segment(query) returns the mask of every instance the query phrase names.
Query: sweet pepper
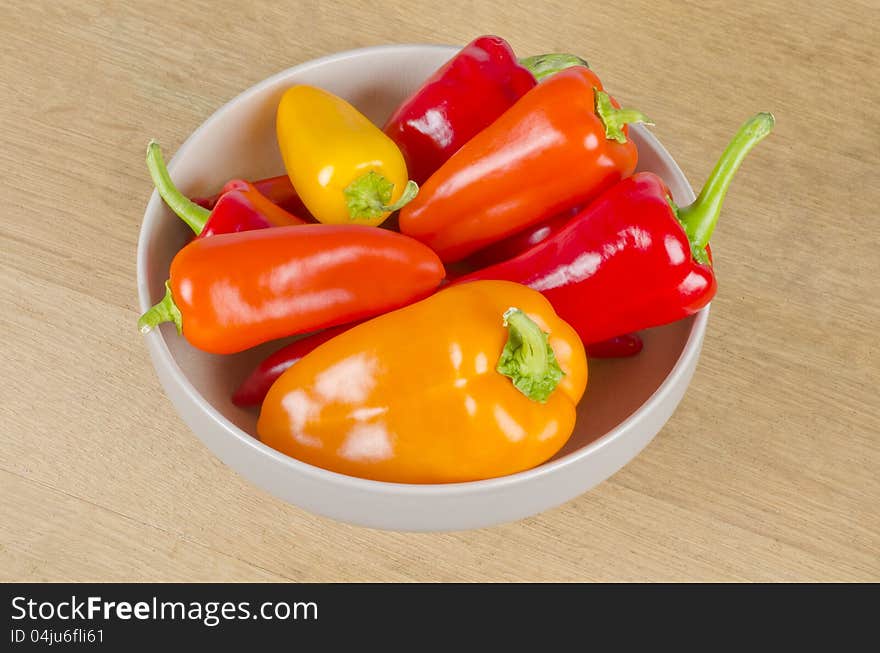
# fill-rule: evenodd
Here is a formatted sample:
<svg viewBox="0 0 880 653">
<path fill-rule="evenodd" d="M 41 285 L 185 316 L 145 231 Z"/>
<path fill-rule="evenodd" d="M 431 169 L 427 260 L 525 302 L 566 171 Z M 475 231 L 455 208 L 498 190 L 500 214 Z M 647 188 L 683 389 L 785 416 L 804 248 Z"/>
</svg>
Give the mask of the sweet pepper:
<svg viewBox="0 0 880 653">
<path fill-rule="evenodd" d="M 693 314 L 708 304 L 716 292 L 717 284 L 708 246 L 730 183 L 748 152 L 771 132 L 775 121 L 771 113 L 759 113 L 744 123 L 725 149 L 696 200 L 688 206 L 677 207 L 661 177 L 645 171 L 621 181 L 598 198 L 557 233 L 518 256 L 457 279 L 455 283 L 477 282 L 488 279 L 500 279 L 522 283 L 545 294 L 561 317 L 571 324 L 586 345 L 625 333 L 667 324 Z"/>
<path fill-rule="evenodd" d="M 434 73 L 399 105 L 382 128 L 399 146 L 405 158 L 410 177 L 421 185 L 453 154 L 474 136 L 488 126 L 538 83 L 538 79 L 573 65 L 587 65 L 584 60 L 569 54 L 553 54 L 539 55 L 518 61 L 511 47 L 502 37 L 487 35 L 474 39 Z"/>
<path fill-rule="evenodd" d="M 269 199 L 251 183 L 240 179 L 230 180 L 209 210 L 187 197 L 175 186 L 166 167 L 159 145 L 152 140 L 147 147 L 147 166 L 159 194 L 172 211 L 191 228 L 198 239 L 224 233 L 231 233 L 271 227 L 306 224 L 305 220 L 290 213 Z"/>
<path fill-rule="evenodd" d="M 585 204 L 604 190 L 634 171 L 637 161 L 636 145 L 627 138 L 627 123 L 646 120 L 642 114 L 632 109 L 620 109 L 604 91 L 598 76 L 586 67 L 574 66 L 552 76 L 528 92 L 494 122 L 464 145 L 430 177 L 414 200 L 403 208 L 399 215 L 399 230 L 431 246 L 445 262 L 455 262 L 492 243 L 574 207 Z"/>
<path fill-rule="evenodd" d="M 313 216 L 321 223 L 378 225 L 413 198 L 418 192 L 417 183 L 408 180 L 406 164 L 398 146 L 366 117 L 345 100 L 322 89 L 306 85 L 296 85 L 284 92 L 277 108 L 276 122 L 277 138 L 287 172 L 298 195 Z"/>
<path fill-rule="evenodd" d="M 429 294 L 439 285 L 446 271 L 432 250 L 410 238 L 388 230 L 356 225 L 327 225 L 312 224 L 240 232 L 195 239 L 177 253 L 172 262 L 164 298 L 141 316 L 138 325 L 143 333 L 163 322 L 173 322 L 191 345 L 208 352 L 222 354 L 234 353 L 274 339 L 305 333 L 369 317 L 404 306 Z"/>
<path fill-rule="evenodd" d="M 587 384 L 587 365 L 583 347 L 574 331 L 553 312 L 551 305 L 538 293 L 518 284 L 489 281 L 449 287 L 420 302 L 367 321 L 323 343 L 284 372 L 272 386 L 262 406 L 256 430 L 262 442 L 286 454 L 325 469 L 375 480 L 409 483 L 443 483 L 479 480 L 513 473 L 536 466 L 554 455 L 567 442 L 575 425 L 575 408 Z"/>
</svg>

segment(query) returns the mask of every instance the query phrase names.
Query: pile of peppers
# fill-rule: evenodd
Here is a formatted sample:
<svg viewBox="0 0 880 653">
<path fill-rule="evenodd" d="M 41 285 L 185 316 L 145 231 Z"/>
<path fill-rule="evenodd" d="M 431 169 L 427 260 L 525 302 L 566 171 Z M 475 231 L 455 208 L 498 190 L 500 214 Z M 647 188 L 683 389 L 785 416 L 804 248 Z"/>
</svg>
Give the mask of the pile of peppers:
<svg viewBox="0 0 880 653">
<path fill-rule="evenodd" d="M 160 197 L 195 235 L 172 259 L 164 298 L 139 318 L 142 333 L 170 321 L 194 348 L 216 354 L 234 354 L 264 343 L 297 336 L 258 365 L 230 397 L 238 407 L 260 407 L 256 437 L 276 450 L 331 471 L 375 480 L 408 483 L 451 483 L 498 477 L 534 467 L 555 455 L 570 437 L 587 380 L 588 359 L 636 356 L 644 346 L 637 332 L 691 316 L 711 302 L 717 288 L 709 243 L 731 180 L 747 153 L 773 129 L 774 116 L 761 112 L 744 123 L 724 151 L 694 203 L 678 207 L 660 176 L 637 171 L 638 151 L 627 126 L 649 120 L 638 110 L 620 106 L 583 59 L 566 53 L 517 58 L 507 41 L 483 35 L 464 47 L 403 101 L 380 128 L 344 99 L 316 86 L 295 85 L 282 94 L 276 113 L 277 138 L 285 174 L 262 180 L 231 179 L 212 197 L 190 198 L 174 186 L 157 143 L 148 145 L 147 165 Z"/>
</svg>

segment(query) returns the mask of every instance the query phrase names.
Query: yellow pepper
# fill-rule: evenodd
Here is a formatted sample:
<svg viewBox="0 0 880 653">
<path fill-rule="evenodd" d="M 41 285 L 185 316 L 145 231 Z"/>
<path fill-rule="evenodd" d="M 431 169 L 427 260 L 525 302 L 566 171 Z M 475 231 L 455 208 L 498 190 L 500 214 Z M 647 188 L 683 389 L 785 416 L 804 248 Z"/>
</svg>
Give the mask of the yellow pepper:
<svg viewBox="0 0 880 653">
<path fill-rule="evenodd" d="M 369 225 L 380 225 L 389 215 L 415 197 L 419 189 L 415 182 L 409 181 L 405 161 L 397 145 L 367 118 L 345 100 L 319 88 L 305 85 L 298 85 L 288 89 L 283 95 L 278 106 L 276 120 L 277 137 L 287 173 L 296 191 L 313 216 L 322 223 L 333 224 L 359 223 Z"/>
<path fill-rule="evenodd" d="M 587 361 L 582 343 L 573 329 L 556 315 L 548 301 L 539 293 L 522 285 L 504 281 L 478 281 L 449 287 L 417 303 L 362 323 L 322 344 L 285 371 L 272 386 L 263 403 L 256 431 L 264 443 L 301 461 L 344 474 L 384 481 L 411 483 L 442 483 L 478 480 L 510 474 L 536 466 L 553 456 L 568 440 L 575 424 L 576 408 L 587 383 Z"/>
</svg>

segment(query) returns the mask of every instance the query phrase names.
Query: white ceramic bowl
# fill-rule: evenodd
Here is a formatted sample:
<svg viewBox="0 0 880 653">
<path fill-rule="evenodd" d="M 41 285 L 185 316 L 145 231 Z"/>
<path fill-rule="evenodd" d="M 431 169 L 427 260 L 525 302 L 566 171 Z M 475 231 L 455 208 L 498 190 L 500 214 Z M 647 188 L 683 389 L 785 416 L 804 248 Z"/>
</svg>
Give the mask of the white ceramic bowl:
<svg viewBox="0 0 880 653">
<path fill-rule="evenodd" d="M 477 528 L 530 516 L 567 501 L 602 482 L 633 458 L 659 431 L 681 400 L 696 366 L 708 318 L 708 307 L 692 318 L 642 333 L 646 348 L 633 359 L 591 361 L 588 389 L 579 407 L 577 426 L 569 442 L 553 459 L 533 469 L 497 479 L 447 485 L 411 485 L 380 482 L 340 475 L 293 459 L 266 446 L 255 437 L 256 413 L 233 406 L 228 397 L 256 362 L 280 345 L 274 342 L 235 356 L 222 357 L 195 350 L 167 324 L 145 336 L 160 381 L 185 422 L 220 459 L 259 487 L 305 509 L 343 521 L 383 529 L 431 531 Z M 347 99 L 379 125 L 396 105 L 457 50 L 446 46 L 402 45 L 367 48 L 336 54 L 296 66 L 259 83 L 223 106 L 192 134 L 170 162 L 171 177 L 189 195 L 208 195 L 232 177 L 259 178 L 283 173 L 274 130 L 275 107 L 284 89 L 298 82 L 320 86 Z M 137 269 L 140 306 L 143 311 L 161 298 L 171 259 L 184 243 L 188 230 L 153 193 L 146 210 L 139 238 Z M 695 198 L 687 180 L 668 153 L 649 132 L 637 125 L 630 132 L 640 151 L 640 169 L 653 171 L 665 179 L 676 201 L 685 206 Z"/>
</svg>

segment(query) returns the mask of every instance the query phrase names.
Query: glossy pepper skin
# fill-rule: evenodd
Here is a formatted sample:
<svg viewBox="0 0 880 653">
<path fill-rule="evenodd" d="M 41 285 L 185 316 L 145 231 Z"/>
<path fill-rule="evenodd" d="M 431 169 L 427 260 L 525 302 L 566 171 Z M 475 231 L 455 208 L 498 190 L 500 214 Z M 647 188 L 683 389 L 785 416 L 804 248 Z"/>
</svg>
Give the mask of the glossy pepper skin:
<svg viewBox="0 0 880 653">
<path fill-rule="evenodd" d="M 231 399 L 234 404 L 242 407 L 257 406 L 261 404 L 273 383 L 290 367 L 321 344 L 344 332 L 350 327 L 346 325 L 327 329 L 301 338 L 275 352 L 262 361 L 240 385 L 232 395 Z"/>
<path fill-rule="evenodd" d="M 435 254 L 417 241 L 393 232 L 356 225 L 302 225 L 218 235 L 192 241 L 172 259 L 166 297 L 141 317 L 139 326 L 144 333 L 163 321 L 174 321 L 189 343 L 204 351 L 221 354 L 235 353 L 273 339 L 305 333 L 370 317 L 405 305 L 428 295 L 444 277 L 444 268 Z"/>
<path fill-rule="evenodd" d="M 326 224 L 357 224 L 377 225 L 415 196 L 419 187 L 408 179 L 406 164 L 398 146 L 367 118 L 345 100 L 324 90 L 309 85 L 296 85 L 285 91 L 278 105 L 276 117 L 277 138 L 287 173 L 297 193 L 311 214 L 319 221 Z"/>
<path fill-rule="evenodd" d="M 224 191 L 209 211 L 186 197 L 172 182 L 158 144 L 152 141 L 147 148 L 147 165 L 158 192 L 168 206 L 191 228 L 198 238 L 263 228 L 307 224 L 304 220 L 287 212 L 259 192 L 253 184 L 243 180 L 232 180 L 224 186 Z"/>
<path fill-rule="evenodd" d="M 538 55 L 518 61 L 510 45 L 502 37 L 487 35 L 476 38 L 433 74 L 394 111 L 382 129 L 398 144 L 405 158 L 410 177 L 420 185 L 463 145 L 495 120 L 543 78 L 573 65 L 588 65 L 583 59 L 569 54 L 552 54 Z"/>
<path fill-rule="evenodd" d="M 472 270 L 479 269 L 514 258 L 539 243 L 552 237 L 566 226 L 574 216 L 581 212 L 582 208 L 576 208 L 557 215 L 543 222 L 531 226 L 516 234 L 476 252 L 464 260 L 465 265 Z M 593 359 L 604 359 L 629 357 L 639 354 L 643 348 L 643 342 L 638 334 L 630 333 L 618 335 L 607 340 L 586 345 L 587 357 Z"/>
<path fill-rule="evenodd" d="M 511 259 L 526 251 L 537 244 L 553 237 L 570 223 L 573 218 L 582 212 L 584 208 L 577 209 L 561 214 L 542 223 L 534 225 L 523 231 L 475 253 L 463 261 L 462 267 L 469 272 Z M 707 243 L 707 254 L 711 260 L 711 249 Z M 455 276 L 463 276 L 462 273 Z"/>
<path fill-rule="evenodd" d="M 696 201 L 686 208 L 676 207 L 664 182 L 654 173 L 639 173 L 614 185 L 554 236 L 514 258 L 458 279 L 455 283 L 489 279 L 503 279 L 518 282 L 540 291 L 588 345 L 625 333 L 670 323 L 692 314 L 707 305 L 718 288 L 707 247 L 730 182 L 746 154 L 771 131 L 774 121 L 772 114 L 762 112 L 745 123 L 728 146 Z"/>
<path fill-rule="evenodd" d="M 348 324 L 309 335 L 279 349 L 260 362 L 257 366 L 239 386 L 231 397 L 233 404 L 242 407 L 250 407 L 259 406 L 264 400 L 269 390 L 276 380 L 288 369 L 320 345 L 351 328 Z M 588 359 L 602 359 L 628 357 L 638 354 L 643 349 L 643 342 L 637 334 L 626 334 L 598 343 L 586 346 L 585 350 Z"/>
<path fill-rule="evenodd" d="M 232 395 L 231 399 L 234 404 L 243 407 L 252 407 L 261 405 L 273 383 L 289 368 L 317 347 L 349 329 L 351 325 L 344 325 L 306 336 L 274 352 L 258 364 Z M 630 357 L 639 353 L 643 348 L 643 340 L 636 334 L 624 334 L 601 342 L 585 345 L 587 359 L 604 359 Z"/>
<path fill-rule="evenodd" d="M 489 125 L 538 83 L 530 72 L 518 62 L 512 48 L 504 39 L 496 36 L 482 36 L 473 40 L 431 76 L 392 113 L 382 130 L 401 148 L 411 178 L 421 185 L 451 156 L 475 135 Z"/>
<path fill-rule="evenodd" d="M 261 179 L 249 182 L 253 188 L 274 204 L 280 207 L 289 213 L 311 222 L 315 221 L 297 194 L 288 176 L 284 175 Z M 220 192 L 208 197 L 192 197 L 193 202 L 209 210 L 213 209 L 219 199 L 227 192 L 236 188 L 243 180 L 233 179 L 224 185 Z"/>
<path fill-rule="evenodd" d="M 409 483 L 445 483 L 485 479 L 528 469 L 552 457 L 568 439 L 575 424 L 575 407 L 585 390 L 588 368 L 582 345 L 573 330 L 558 318 L 542 295 L 520 285 L 502 282 L 481 282 L 443 290 L 418 303 L 361 324 L 323 344 L 288 369 L 272 386 L 262 406 L 256 430 L 263 443 L 310 464 L 341 473 L 382 481 Z"/>
<path fill-rule="evenodd" d="M 416 199 L 400 210 L 399 221 L 401 231 L 429 245 L 446 262 L 455 262 L 492 243 L 576 206 L 584 204 L 621 179 L 631 175 L 637 164 L 637 148 L 626 136 L 626 123 L 645 119 L 638 111 L 619 109 L 604 91 L 598 77 L 588 68 L 575 66 L 553 75 L 527 93 L 494 122 L 464 145 L 429 178 Z"/>
<path fill-rule="evenodd" d="M 474 268 L 481 268 L 505 261 L 518 255 L 553 236 L 568 224 L 573 217 L 582 211 L 584 207 L 577 207 L 565 211 L 539 223 L 528 226 L 527 228 L 476 252 L 466 258 L 464 262 Z"/>
<path fill-rule="evenodd" d="M 537 83 L 532 73 L 518 62 L 510 45 L 502 38 L 495 36 L 481 36 L 471 42 L 439 69 L 397 108 L 382 129 L 401 148 L 411 178 L 421 185 L 453 154 L 475 135 L 494 121 Z"/>
</svg>

